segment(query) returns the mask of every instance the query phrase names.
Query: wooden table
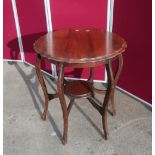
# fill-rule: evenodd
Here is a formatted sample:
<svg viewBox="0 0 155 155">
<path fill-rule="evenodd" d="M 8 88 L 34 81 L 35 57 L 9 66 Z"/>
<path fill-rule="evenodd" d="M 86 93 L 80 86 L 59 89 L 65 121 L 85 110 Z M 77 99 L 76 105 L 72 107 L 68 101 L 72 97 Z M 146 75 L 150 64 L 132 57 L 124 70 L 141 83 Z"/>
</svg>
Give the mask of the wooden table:
<svg viewBox="0 0 155 155">
<path fill-rule="evenodd" d="M 57 97 L 59 98 L 63 114 L 64 125 L 63 142 L 65 144 L 67 143 L 68 121 L 68 116 L 73 104 L 75 99 L 78 98 L 83 97 L 87 98 L 90 102 L 97 110 L 102 116 L 103 127 L 105 139 L 108 137 L 107 118 L 108 104 L 111 99 L 112 110 L 113 108 L 113 114 L 115 114 L 114 93 L 116 84 L 122 68 L 123 63 L 123 59 L 122 54 L 126 49 L 127 45 L 123 38 L 116 34 L 99 29 L 64 29 L 50 32 L 38 39 L 34 44 L 34 48 L 37 54 L 36 65 L 36 72 L 43 91 L 45 98 L 45 103 L 43 115 L 43 119 L 46 120 L 47 113 L 48 109 L 48 101 Z M 57 92 L 54 94 L 48 94 L 47 88 L 40 70 L 40 63 L 42 59 L 45 59 L 51 63 L 58 65 L 59 69 L 58 73 L 57 88 Z M 90 78 L 86 81 L 77 80 L 71 81 L 66 81 L 64 78 L 64 67 L 83 68 L 90 67 Z M 106 70 L 107 74 L 107 90 L 102 90 L 96 89 L 93 85 L 93 68 L 100 65 L 105 65 Z M 104 101 L 102 106 L 98 105 L 93 98 L 94 96 L 94 92 L 101 93 L 105 93 Z M 111 62 L 115 59 L 118 63 L 116 71 L 114 73 Z M 70 97 L 70 102 L 68 107 L 65 100 L 64 93 Z"/>
</svg>

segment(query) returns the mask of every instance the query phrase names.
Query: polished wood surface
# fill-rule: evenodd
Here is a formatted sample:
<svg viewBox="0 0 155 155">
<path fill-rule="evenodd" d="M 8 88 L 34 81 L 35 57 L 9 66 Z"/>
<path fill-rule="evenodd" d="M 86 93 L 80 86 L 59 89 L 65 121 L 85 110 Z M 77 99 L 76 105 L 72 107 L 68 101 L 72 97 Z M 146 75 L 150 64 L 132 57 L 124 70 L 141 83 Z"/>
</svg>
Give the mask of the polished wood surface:
<svg viewBox="0 0 155 155">
<path fill-rule="evenodd" d="M 47 58 L 49 60 L 53 60 L 57 62 L 70 63 L 86 63 L 104 61 L 108 59 L 112 58 L 121 53 L 125 50 L 127 45 L 123 38 L 116 34 L 102 30 L 103 29 L 69 29 L 60 30 L 51 32 L 50 32 L 38 39 L 34 44 L 35 51 L 43 57 Z"/>
<path fill-rule="evenodd" d="M 63 143 L 65 144 L 67 143 L 68 123 L 68 117 L 72 107 L 76 98 L 85 97 L 101 115 L 102 117 L 103 128 L 105 139 L 109 138 L 108 137 L 107 112 L 111 100 L 112 112 L 114 116 L 116 112 L 115 108 L 114 99 L 115 88 L 120 74 L 122 69 L 123 63 L 123 58 L 122 53 L 126 50 L 127 45 L 123 38 L 113 33 L 104 31 L 100 29 L 77 29 L 79 30 L 71 29 L 67 30 L 63 30 L 55 31 L 48 33 L 37 40 L 34 44 L 34 48 L 37 53 L 36 66 L 36 72 L 44 94 L 45 100 L 43 116 L 43 120 L 46 120 L 48 109 L 48 101 L 57 97 L 59 98 L 63 115 L 64 126 L 63 139 Z M 47 88 L 40 70 L 40 64 L 42 59 L 45 59 L 52 63 L 58 64 L 59 70 L 57 84 L 57 90 L 55 94 L 48 94 Z M 64 67 L 68 66 L 84 68 L 85 67 L 91 67 L 90 71 L 90 75 L 87 81 L 80 81 L 82 80 L 74 81 L 68 81 L 64 79 Z M 92 67 L 93 67 L 103 64 L 105 65 L 107 74 L 107 86 L 105 90 L 100 90 L 94 87 L 93 82 L 94 71 Z M 100 105 L 94 100 L 95 93 L 105 94 L 104 100 L 102 105 Z M 117 67 L 114 73 L 112 66 L 112 61 L 117 61 Z M 64 96 L 65 94 L 69 96 L 70 101 L 67 107 L 66 101 Z"/>
<path fill-rule="evenodd" d="M 68 81 L 68 82 L 65 86 L 65 90 L 66 94 L 72 97 L 78 98 L 81 97 L 85 97 L 92 96 L 93 92 L 91 83 L 90 83 L 86 81 L 79 80 L 76 80 L 72 81 Z"/>
</svg>

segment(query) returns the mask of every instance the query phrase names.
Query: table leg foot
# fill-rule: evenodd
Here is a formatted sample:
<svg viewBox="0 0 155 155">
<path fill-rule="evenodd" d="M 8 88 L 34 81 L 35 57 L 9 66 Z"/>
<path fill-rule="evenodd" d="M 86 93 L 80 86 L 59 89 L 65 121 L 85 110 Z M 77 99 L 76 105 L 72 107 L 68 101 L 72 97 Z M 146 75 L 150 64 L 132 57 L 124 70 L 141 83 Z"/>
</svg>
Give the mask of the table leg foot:
<svg viewBox="0 0 155 155">
<path fill-rule="evenodd" d="M 36 72 L 37 76 L 43 91 L 45 99 L 44 110 L 42 117 L 44 121 L 45 120 L 46 120 L 48 109 L 48 94 L 46 85 L 43 77 L 41 73 L 41 65 L 40 67 L 41 60 L 41 56 L 38 54 L 36 58 L 36 66 L 35 64 Z"/>
<path fill-rule="evenodd" d="M 104 136 L 105 140 L 109 140 L 108 139 L 109 134 L 107 133 L 106 132 Z"/>
<path fill-rule="evenodd" d="M 68 125 L 68 114 L 67 107 L 64 95 L 64 82 L 63 84 L 64 80 L 64 71 L 63 64 L 60 64 L 59 67 L 58 81 L 57 82 L 58 96 L 60 101 L 61 107 L 63 114 L 64 125 L 63 140 L 63 141 L 64 146 L 67 142 Z"/>
<path fill-rule="evenodd" d="M 42 119 L 45 120 L 47 119 L 47 112 L 44 111 L 42 115 Z"/>
<path fill-rule="evenodd" d="M 103 111 L 102 118 L 103 128 L 104 134 L 106 141 L 108 138 L 108 132 L 107 117 L 108 107 L 109 101 L 111 97 L 112 93 L 112 84 L 113 80 L 112 82 L 113 77 L 111 76 L 113 76 L 112 71 L 112 69 L 110 65 L 110 61 L 108 61 L 106 65 L 105 63 L 106 71 L 107 71 L 108 85 L 104 100 L 103 105 Z"/>
<path fill-rule="evenodd" d="M 103 126 L 104 136 L 107 141 L 108 137 L 109 134 L 108 133 L 107 120 L 107 113 L 105 117 L 105 114 L 103 117 L 102 115 L 102 120 Z"/>
<path fill-rule="evenodd" d="M 105 140 L 107 140 L 109 135 L 108 131 L 107 118 L 107 112 L 106 114 L 102 116 L 102 120 L 103 126 L 104 136 Z"/>
<path fill-rule="evenodd" d="M 118 81 L 118 79 L 122 70 L 123 64 L 123 57 L 121 53 L 117 58 L 117 65 L 118 63 L 114 76 L 112 72 L 112 77 L 113 89 L 111 97 L 111 101 L 112 109 L 113 116 L 117 115 L 116 114 L 116 110 L 115 106 L 114 97 L 116 85 Z M 112 71 L 112 67 L 110 62 L 110 67 Z"/>
<path fill-rule="evenodd" d="M 67 137 L 63 136 L 63 144 L 66 145 L 67 143 Z"/>
</svg>

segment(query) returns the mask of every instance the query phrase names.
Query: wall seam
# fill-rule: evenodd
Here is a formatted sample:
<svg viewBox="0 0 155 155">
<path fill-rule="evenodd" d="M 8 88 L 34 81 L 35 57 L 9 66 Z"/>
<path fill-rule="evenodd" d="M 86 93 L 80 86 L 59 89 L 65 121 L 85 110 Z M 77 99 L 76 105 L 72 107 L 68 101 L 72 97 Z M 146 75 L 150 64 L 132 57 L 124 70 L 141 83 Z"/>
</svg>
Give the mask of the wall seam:
<svg viewBox="0 0 155 155">
<path fill-rule="evenodd" d="M 113 14 L 114 4 L 114 0 L 108 0 L 107 7 L 107 30 L 108 32 L 112 32 L 113 24 Z M 107 83 L 107 73 L 105 68 L 105 80 Z"/>
<path fill-rule="evenodd" d="M 48 0 L 44 0 L 45 12 L 46 17 L 47 31 L 50 32 L 52 31 L 52 25 L 51 16 L 50 5 L 50 1 Z M 53 77 L 57 78 L 55 77 L 57 77 L 56 66 L 57 65 L 51 64 L 51 68 Z"/>
<path fill-rule="evenodd" d="M 16 0 L 12 0 L 12 5 L 14 17 L 16 30 L 17 34 L 18 42 L 20 51 L 21 59 L 24 63 L 25 60 L 25 58 L 24 51 L 22 41 L 20 28 L 18 16 L 16 4 Z"/>
<path fill-rule="evenodd" d="M 123 89 L 118 86 L 116 86 L 117 89 L 121 91 L 125 94 L 130 95 L 128 96 L 132 97 L 137 100 L 141 102 L 150 107 L 152 107 L 152 105 L 148 102 L 138 97 Z M 75 78 L 65 77 L 65 79 L 74 80 L 86 80 L 88 79 Z M 106 83 L 106 81 L 104 80 L 94 80 L 94 82 L 102 83 Z M 53 76 L 45 71 L 42 70 L 42 72 L 43 72 L 51 77 L 55 78 Z M 32 66 L 32 67 L 36 67 L 35 66 L 27 62 L 24 62 Z"/>
<path fill-rule="evenodd" d="M 130 96 L 131 97 L 132 97 L 137 100 L 149 106 L 150 107 L 152 107 L 151 103 L 148 102 L 133 94 L 123 89 L 118 86 L 116 86 L 117 89 L 126 94 Z"/>
</svg>

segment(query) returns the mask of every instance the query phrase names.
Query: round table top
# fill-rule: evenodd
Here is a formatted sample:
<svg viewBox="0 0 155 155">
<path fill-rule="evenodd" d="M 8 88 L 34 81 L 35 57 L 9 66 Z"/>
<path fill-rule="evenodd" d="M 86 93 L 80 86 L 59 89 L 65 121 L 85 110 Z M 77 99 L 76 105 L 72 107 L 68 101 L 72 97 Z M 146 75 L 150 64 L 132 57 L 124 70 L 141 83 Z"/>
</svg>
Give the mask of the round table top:
<svg viewBox="0 0 155 155">
<path fill-rule="evenodd" d="M 103 61 L 103 62 L 116 56 L 120 54 L 125 51 L 127 45 L 124 39 L 118 35 L 114 33 L 105 31 L 101 29 L 65 29 L 61 30 L 58 30 L 50 32 L 45 35 L 41 37 L 34 43 L 34 47 L 35 51 L 43 57 L 56 62 L 61 63 L 59 62 L 71 64 L 78 63 L 94 63 L 99 61 Z"/>
</svg>

